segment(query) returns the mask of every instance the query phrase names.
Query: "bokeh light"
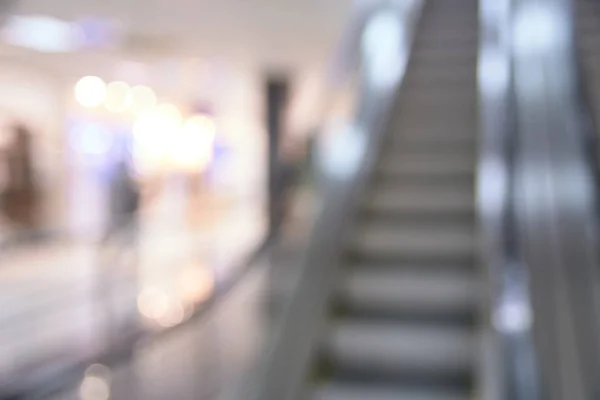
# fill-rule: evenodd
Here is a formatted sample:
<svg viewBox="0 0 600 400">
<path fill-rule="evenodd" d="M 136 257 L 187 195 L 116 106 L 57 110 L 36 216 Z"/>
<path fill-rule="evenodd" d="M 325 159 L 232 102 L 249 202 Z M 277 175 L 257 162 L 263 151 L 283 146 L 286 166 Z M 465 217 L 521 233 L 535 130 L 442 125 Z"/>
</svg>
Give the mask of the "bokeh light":
<svg viewBox="0 0 600 400">
<path fill-rule="evenodd" d="M 200 170 L 205 168 L 212 160 L 214 139 L 216 135 L 216 126 L 214 122 L 210 117 L 203 115 L 196 115 L 188 119 L 181 130 L 175 136 L 170 147 L 170 157 L 173 164 L 181 168 Z"/>
<path fill-rule="evenodd" d="M 206 301 L 212 294 L 214 292 L 215 282 L 213 273 L 206 266 L 189 266 L 181 271 L 178 278 L 178 288 L 180 295 L 184 301 L 196 303 L 200 303 Z"/>
<path fill-rule="evenodd" d="M 167 133 L 173 133 L 180 129 L 182 122 L 182 115 L 178 108 L 174 105 L 165 103 L 157 106 L 154 112 L 160 124 L 162 129 Z"/>
<path fill-rule="evenodd" d="M 83 380 L 80 386 L 79 391 L 80 398 L 83 400 L 108 400 L 110 396 L 110 389 L 109 385 L 103 378 L 96 376 L 86 376 Z"/>
<path fill-rule="evenodd" d="M 92 364 L 87 368 L 85 372 L 85 376 L 93 376 L 101 378 L 107 382 L 110 382 L 112 378 L 112 374 L 110 369 L 106 366 L 101 364 Z"/>
<path fill-rule="evenodd" d="M 118 81 L 109 83 L 107 90 L 105 102 L 105 106 L 109 111 L 118 113 L 126 111 L 130 107 L 132 103 L 132 97 L 130 88 L 128 84 L 124 82 Z"/>
<path fill-rule="evenodd" d="M 105 101 L 107 93 L 107 89 L 106 85 L 102 79 L 96 76 L 87 76 L 80 79 L 75 86 L 75 100 L 81 105 L 87 108 L 92 108 L 97 107 Z"/>
<path fill-rule="evenodd" d="M 155 288 L 145 288 L 140 293 L 137 300 L 138 309 L 141 315 L 150 319 L 158 319 L 164 316 L 169 311 L 169 298 L 167 294 Z"/>
<path fill-rule="evenodd" d="M 156 106 L 157 100 L 156 96 L 154 92 L 151 88 L 142 85 L 138 85 L 133 87 L 130 92 L 131 96 L 131 108 L 132 112 L 138 115 L 152 111 Z"/>
<path fill-rule="evenodd" d="M 179 324 L 184 321 L 185 314 L 183 306 L 179 302 L 173 301 L 169 303 L 168 307 L 164 313 L 156 318 L 156 322 L 161 326 L 165 328 L 172 327 Z"/>
<path fill-rule="evenodd" d="M 170 104 L 161 104 L 152 111 L 139 115 L 136 120 L 133 127 L 133 154 L 136 170 L 142 173 L 161 169 L 167 166 L 170 162 L 171 155 L 170 150 L 173 145 L 173 143 L 177 141 L 176 137 L 181 130 L 182 115 L 180 111 L 174 106 Z"/>
</svg>

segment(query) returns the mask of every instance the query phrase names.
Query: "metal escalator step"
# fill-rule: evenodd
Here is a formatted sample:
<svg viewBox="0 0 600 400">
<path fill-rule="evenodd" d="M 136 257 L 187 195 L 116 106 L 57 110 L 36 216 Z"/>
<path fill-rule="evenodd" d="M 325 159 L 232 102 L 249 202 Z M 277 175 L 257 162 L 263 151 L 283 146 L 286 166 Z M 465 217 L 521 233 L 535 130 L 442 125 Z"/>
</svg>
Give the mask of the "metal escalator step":
<svg viewBox="0 0 600 400">
<path fill-rule="evenodd" d="M 471 397 L 467 393 L 457 390 L 447 390 L 427 388 L 409 388 L 403 387 L 399 388 L 374 386 L 346 383 L 331 383 L 318 386 L 313 392 L 310 398 L 313 400 L 467 400 Z"/>
<path fill-rule="evenodd" d="M 470 63 L 468 66 L 460 66 L 449 68 L 440 68 L 436 66 L 432 68 L 412 69 L 408 70 L 403 81 L 403 87 L 424 83 L 428 83 L 432 86 L 450 84 L 459 84 L 470 85 L 475 89 L 474 77 L 476 73 L 476 67 Z M 439 93 L 432 92 L 430 98 L 435 101 L 440 98 Z M 447 96 L 449 101 L 444 104 L 447 104 L 451 101 L 456 101 L 455 96 Z M 410 100 L 414 99 L 418 100 L 414 94 L 406 99 Z"/>
<path fill-rule="evenodd" d="M 459 153 L 464 154 L 473 159 L 477 149 L 477 143 L 475 138 L 463 137 L 454 138 L 448 137 L 435 138 L 431 139 L 414 137 L 398 137 L 396 138 L 390 138 L 382 152 L 383 157 L 394 155 L 398 157 L 402 157 L 406 154 L 419 154 L 428 155 L 432 153 L 442 155 L 450 153 Z"/>
<path fill-rule="evenodd" d="M 449 119 L 455 118 L 459 115 L 474 122 L 477 114 L 476 103 L 472 101 L 471 94 L 463 91 L 464 95 L 459 94 L 453 99 L 435 98 L 426 99 L 422 97 L 422 101 L 418 101 L 418 98 L 413 101 L 400 101 L 398 105 L 398 114 L 397 118 L 402 118 L 408 115 L 413 116 L 421 116 L 426 118 Z"/>
<path fill-rule="evenodd" d="M 451 118 L 438 118 L 432 116 L 408 114 L 392 122 L 390 137 L 400 136 L 405 137 L 431 137 L 439 138 L 443 137 L 454 138 L 463 138 L 467 137 L 471 138 L 475 137 L 476 125 L 472 120 L 458 116 Z"/>
<path fill-rule="evenodd" d="M 468 50 L 477 45 L 478 40 L 476 36 L 469 38 L 468 37 L 462 38 L 454 38 L 454 39 L 439 37 L 419 38 L 415 40 L 414 47 L 416 49 L 424 50 L 425 49 L 438 50 L 445 49 L 452 49 L 458 51 L 464 50 Z"/>
<path fill-rule="evenodd" d="M 475 203 L 472 185 L 442 184 L 429 185 L 423 184 L 393 184 L 387 181 L 378 184 L 374 187 L 364 203 L 364 208 L 382 213 L 396 214 L 400 213 L 417 214 L 430 213 L 435 215 L 440 214 L 451 214 L 464 215 L 473 213 Z"/>
<path fill-rule="evenodd" d="M 470 376 L 475 365 L 475 335 L 467 328 L 433 324 L 381 323 L 366 322 L 359 320 L 348 319 L 335 322 L 326 337 L 323 350 L 336 370 L 352 371 L 355 377 L 362 372 L 368 375 L 380 374 L 401 379 L 412 377 L 416 381 L 423 380 L 432 382 L 459 379 Z"/>
<path fill-rule="evenodd" d="M 439 118 L 434 112 L 444 107 L 452 108 L 455 111 L 465 111 L 471 114 L 476 107 L 477 101 L 476 82 L 471 78 L 469 82 L 452 81 L 445 79 L 443 82 L 434 80 L 416 78 L 405 81 L 402 93 L 399 97 L 397 103 L 398 111 L 403 114 L 407 110 L 418 108 L 425 110 L 429 108 L 433 111 L 429 113 L 429 117 Z"/>
<path fill-rule="evenodd" d="M 474 315 L 478 308 L 479 300 L 479 283 L 474 274 L 466 272 L 462 273 L 450 270 L 445 272 L 424 270 L 419 272 L 412 270 L 403 270 L 401 265 L 397 269 L 366 267 L 357 266 L 347 273 L 338 290 L 338 300 L 345 310 L 351 313 L 355 312 L 372 315 L 384 315 L 390 318 L 399 317 L 410 315 L 443 320 L 458 319 Z"/>
<path fill-rule="evenodd" d="M 419 175 L 451 176 L 461 175 L 472 176 L 475 168 L 474 155 L 469 153 L 460 154 L 438 154 L 431 152 L 432 153 L 410 154 L 404 154 L 400 157 L 388 156 L 379 164 L 378 171 L 380 173 L 394 176 Z"/>
<path fill-rule="evenodd" d="M 409 69 L 413 65 L 443 65 L 447 62 L 448 64 L 471 62 L 476 63 L 477 57 L 477 49 L 464 47 L 458 48 L 445 48 L 441 49 L 421 48 L 415 47 L 411 54 L 411 58 L 409 61 Z"/>
<path fill-rule="evenodd" d="M 472 226 L 461 224 L 434 224 L 430 225 L 416 224 L 403 224 L 397 227 L 392 224 L 370 221 L 354 236 L 351 250 L 363 256 L 379 258 L 418 259 L 439 259 L 458 260 L 471 259 L 474 253 L 475 240 Z"/>
</svg>

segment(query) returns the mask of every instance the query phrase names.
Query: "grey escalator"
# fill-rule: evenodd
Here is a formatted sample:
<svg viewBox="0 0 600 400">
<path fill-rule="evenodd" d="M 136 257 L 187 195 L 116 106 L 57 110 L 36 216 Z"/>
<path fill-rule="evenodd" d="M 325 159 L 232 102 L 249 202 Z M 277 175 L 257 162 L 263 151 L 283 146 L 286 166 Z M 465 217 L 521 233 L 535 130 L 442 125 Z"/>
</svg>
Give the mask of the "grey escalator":
<svg viewBox="0 0 600 400">
<path fill-rule="evenodd" d="M 476 65 L 478 34 L 478 3 L 474 0 L 428 0 L 424 6 L 416 33 L 409 63 L 387 131 L 382 151 L 360 210 L 353 225 L 353 237 L 343 256 L 343 274 L 331 301 L 329 322 L 309 382 L 309 398 L 321 400 L 386 399 L 434 400 L 470 398 L 475 387 L 478 330 L 482 284 L 476 258 L 474 183 L 477 134 L 477 108 Z"/>
</svg>

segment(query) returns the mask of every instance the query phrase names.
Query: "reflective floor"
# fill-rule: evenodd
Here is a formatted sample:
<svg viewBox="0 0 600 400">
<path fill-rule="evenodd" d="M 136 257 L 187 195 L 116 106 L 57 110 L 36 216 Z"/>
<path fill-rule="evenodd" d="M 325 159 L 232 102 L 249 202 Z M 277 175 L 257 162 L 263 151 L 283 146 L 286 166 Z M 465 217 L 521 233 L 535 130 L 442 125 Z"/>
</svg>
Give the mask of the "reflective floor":
<svg viewBox="0 0 600 400">
<path fill-rule="evenodd" d="M 158 331 L 178 324 L 189 318 L 195 308 L 207 300 L 217 288 L 232 277 L 265 237 L 265 225 L 260 202 L 244 199 L 223 203 L 198 199 L 191 212 L 179 210 L 180 218 L 175 218 L 176 206 L 159 202 L 145 209 L 138 228 L 115 233 L 103 240 L 82 236 L 51 237 L 31 243 L 22 243 L 0 253 L 0 383 L 0 394 L 17 390 L 29 382 L 77 361 L 91 357 L 96 353 L 129 335 Z M 179 350 L 173 357 L 189 357 L 191 353 Z M 205 335 L 200 332 L 191 332 L 187 335 Z M 160 346 L 169 346 L 167 340 Z"/>
<path fill-rule="evenodd" d="M 268 317 L 265 312 L 266 286 L 269 276 L 268 261 L 262 258 L 254 267 L 251 272 L 230 294 L 225 301 L 219 303 L 206 315 L 179 328 L 155 341 L 148 341 L 137 346 L 130 359 L 110 369 L 91 367 L 83 378 L 68 391 L 56 394 L 52 399 L 60 400 L 109 398 L 116 400 L 154 399 L 161 400 L 169 398 L 183 400 L 216 398 L 234 384 L 243 384 L 243 378 L 255 364 L 268 337 Z"/>
</svg>

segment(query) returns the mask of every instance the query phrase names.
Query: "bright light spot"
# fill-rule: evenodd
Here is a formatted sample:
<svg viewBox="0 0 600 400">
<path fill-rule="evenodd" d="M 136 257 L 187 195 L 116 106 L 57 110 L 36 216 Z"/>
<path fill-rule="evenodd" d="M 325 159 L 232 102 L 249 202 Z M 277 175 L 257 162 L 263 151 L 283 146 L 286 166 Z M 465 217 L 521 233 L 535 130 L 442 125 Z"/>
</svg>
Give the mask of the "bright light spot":
<svg viewBox="0 0 600 400">
<path fill-rule="evenodd" d="M 156 107 L 157 99 L 155 94 L 153 90 L 146 86 L 139 85 L 132 88 L 130 92 L 131 94 L 131 109 L 134 113 L 138 115 L 152 111 Z"/>
<path fill-rule="evenodd" d="M 508 87 L 510 76 L 510 67 L 507 53 L 500 52 L 500 50 L 487 49 L 482 52 L 480 59 L 478 73 L 480 82 L 482 89 L 486 94 L 495 95 L 503 93 Z"/>
<path fill-rule="evenodd" d="M 133 127 L 133 155 L 137 171 L 157 169 L 161 169 L 168 160 L 173 143 L 176 139 L 175 136 L 180 132 L 182 116 L 180 112 L 175 106 L 168 104 L 158 105 L 155 110 L 141 115 L 136 120 Z"/>
<path fill-rule="evenodd" d="M 112 374 L 110 369 L 104 365 L 100 364 L 93 364 L 86 369 L 85 374 L 86 377 L 92 377 L 90 376 L 101 378 L 107 382 L 110 382 L 112 378 Z"/>
<path fill-rule="evenodd" d="M 550 3 L 532 4 L 527 3 L 518 9 L 514 20 L 513 33 L 513 42 L 517 53 L 525 55 L 533 55 L 550 51 L 563 43 L 567 36 L 567 28 L 564 20 L 567 16 L 561 14 L 559 10 Z"/>
<path fill-rule="evenodd" d="M 40 16 L 14 16 L 9 18 L 3 30 L 2 35 L 7 42 L 14 45 L 23 47 L 42 52 L 68 52 L 77 50 L 81 45 L 83 38 L 83 33 L 78 25 L 65 22 L 55 18 Z"/>
<path fill-rule="evenodd" d="M 508 190 L 508 182 L 505 164 L 501 160 L 496 157 L 486 157 L 482 163 L 481 170 L 478 176 L 478 189 L 480 197 L 479 202 L 484 216 L 491 216 L 495 215 L 502 210 L 505 202 Z"/>
<path fill-rule="evenodd" d="M 510 0 L 493 0 L 489 1 L 484 1 L 480 2 L 480 13 L 483 17 L 485 21 L 491 22 L 495 20 L 503 20 L 509 15 L 510 11 Z"/>
<path fill-rule="evenodd" d="M 183 306 L 178 302 L 172 302 L 169 306 L 165 313 L 164 313 L 155 320 L 161 326 L 166 328 L 174 326 L 179 324 L 184 321 L 185 313 Z"/>
<path fill-rule="evenodd" d="M 366 140 L 364 132 L 356 126 L 350 125 L 337 129 L 326 135 L 324 141 L 319 149 L 319 159 L 326 173 L 337 179 L 346 179 L 354 175 L 359 169 L 362 164 L 363 159 L 366 149 Z"/>
<path fill-rule="evenodd" d="M 75 97 L 78 103 L 83 106 L 89 108 L 96 107 L 103 103 L 106 97 L 107 91 L 106 85 L 101 78 L 94 76 L 86 76 L 78 81 L 75 87 Z"/>
<path fill-rule="evenodd" d="M 161 104 L 155 108 L 155 112 L 157 116 L 161 121 L 163 128 L 171 132 L 174 132 L 180 128 L 182 123 L 182 115 L 178 108 L 171 104 Z"/>
<path fill-rule="evenodd" d="M 216 135 L 216 126 L 212 119 L 203 115 L 198 115 L 190 118 L 186 121 L 182 129 L 174 136 L 170 149 L 171 153 L 170 155 L 172 163 L 177 166 L 190 169 L 202 169 L 206 167 L 212 159 L 214 139 Z"/>
<path fill-rule="evenodd" d="M 131 106 L 132 102 L 132 97 L 129 85 L 124 82 L 116 81 L 117 82 L 112 82 L 108 85 L 105 103 L 106 108 L 110 111 L 119 113 L 125 111 Z"/>
<path fill-rule="evenodd" d="M 397 82 L 405 68 L 406 58 L 406 49 L 403 29 L 396 13 L 386 10 L 378 13 L 373 17 L 368 22 L 362 37 L 362 47 L 367 73 L 372 84 L 377 88 L 389 88 Z"/>
<path fill-rule="evenodd" d="M 139 312 L 145 317 L 151 319 L 157 319 L 163 317 L 169 310 L 170 303 L 168 295 L 158 289 L 152 288 L 146 288 L 138 295 L 137 303 Z"/>
<path fill-rule="evenodd" d="M 507 300 L 499 307 L 494 316 L 494 324 L 497 329 L 503 332 L 512 333 L 518 333 L 526 331 L 531 327 L 532 321 L 532 317 L 531 310 L 525 302 L 517 299 Z"/>
<path fill-rule="evenodd" d="M 213 274 L 207 267 L 189 267 L 182 270 L 178 278 L 178 285 L 181 298 L 185 301 L 195 303 L 200 303 L 207 300 L 213 292 L 215 283 Z"/>
<path fill-rule="evenodd" d="M 83 400 L 108 400 L 110 396 L 110 388 L 107 382 L 101 378 L 96 376 L 86 376 L 83 380 L 80 386 L 79 391 L 80 398 Z"/>
</svg>

